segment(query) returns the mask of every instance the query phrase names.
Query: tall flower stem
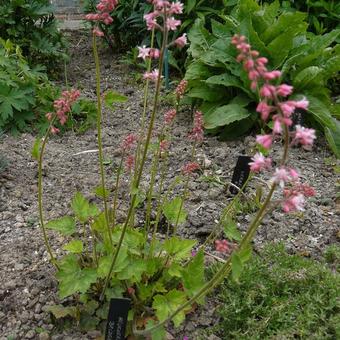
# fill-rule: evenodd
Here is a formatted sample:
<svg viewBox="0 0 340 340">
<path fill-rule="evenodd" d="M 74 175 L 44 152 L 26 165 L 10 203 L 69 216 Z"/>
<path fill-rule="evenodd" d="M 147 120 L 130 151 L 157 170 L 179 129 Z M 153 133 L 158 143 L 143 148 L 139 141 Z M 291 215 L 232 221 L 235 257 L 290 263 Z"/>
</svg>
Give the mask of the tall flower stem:
<svg viewBox="0 0 340 340">
<path fill-rule="evenodd" d="M 100 65 L 95 34 L 93 34 L 93 53 L 95 62 L 96 78 L 96 84 L 97 106 L 97 121 L 96 119 L 97 127 L 97 141 L 99 153 L 99 166 L 101 179 L 101 183 L 103 194 L 104 211 L 106 224 L 110 242 L 112 247 L 112 240 L 111 229 L 109 223 L 109 219 L 108 206 L 105 187 L 105 178 L 103 160 L 102 134 L 101 128 L 102 112 L 101 92 L 100 85 Z"/>
<path fill-rule="evenodd" d="M 52 263 L 58 270 L 59 268 L 57 262 L 51 248 L 48 238 L 44 221 L 43 210 L 43 197 L 42 174 L 42 169 L 44 153 L 46 146 L 51 130 L 51 128 L 53 124 L 55 119 L 53 119 L 50 124 L 46 133 L 43 139 L 43 140 L 39 154 L 38 163 L 38 205 L 40 224 L 43 235 L 45 246 L 50 257 Z"/>
<path fill-rule="evenodd" d="M 168 35 L 168 31 L 165 23 L 164 25 L 163 32 L 164 32 L 162 48 L 161 47 L 159 62 L 159 73 L 156 84 L 156 88 L 153 108 L 148 129 L 147 135 L 138 172 L 133 186 L 133 192 L 126 220 L 122 229 L 121 235 L 115 251 L 113 257 L 108 274 L 105 280 L 104 286 L 100 298 L 101 302 L 104 299 L 105 293 L 109 283 L 110 278 L 112 274 L 114 266 L 118 257 L 119 252 L 121 248 L 126 231 L 133 213 L 138 193 L 137 190 L 139 187 L 145 164 L 150 142 L 151 140 L 154 125 L 158 106 L 160 92 L 162 80 L 162 67 L 164 59 L 164 52 L 167 45 Z"/>
</svg>

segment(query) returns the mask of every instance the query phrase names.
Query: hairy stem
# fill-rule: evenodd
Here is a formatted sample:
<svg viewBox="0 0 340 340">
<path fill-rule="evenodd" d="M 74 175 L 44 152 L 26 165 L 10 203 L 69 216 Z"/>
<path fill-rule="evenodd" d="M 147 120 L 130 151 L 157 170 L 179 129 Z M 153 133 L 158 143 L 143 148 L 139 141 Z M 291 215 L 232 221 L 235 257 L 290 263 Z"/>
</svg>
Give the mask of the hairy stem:
<svg viewBox="0 0 340 340">
<path fill-rule="evenodd" d="M 104 211 L 107 230 L 111 246 L 112 246 L 112 240 L 111 229 L 109 223 L 109 219 L 108 206 L 105 187 L 105 178 L 103 160 L 102 134 L 101 128 L 102 106 L 101 97 L 100 80 L 101 82 L 100 75 L 100 65 L 97 47 L 96 40 L 96 36 L 97 35 L 93 34 L 93 53 L 95 62 L 96 72 L 96 84 L 97 106 L 97 141 L 98 147 L 100 175 L 101 179 L 101 183 L 103 194 Z"/>
</svg>

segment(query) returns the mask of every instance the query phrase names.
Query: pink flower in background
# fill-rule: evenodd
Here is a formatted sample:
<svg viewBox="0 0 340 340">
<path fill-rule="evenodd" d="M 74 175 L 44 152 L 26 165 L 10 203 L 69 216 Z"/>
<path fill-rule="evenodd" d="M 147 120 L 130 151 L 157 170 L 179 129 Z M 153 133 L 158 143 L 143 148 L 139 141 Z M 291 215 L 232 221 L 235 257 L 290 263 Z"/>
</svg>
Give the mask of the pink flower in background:
<svg viewBox="0 0 340 340">
<path fill-rule="evenodd" d="M 281 167 L 276 169 L 274 174 L 272 178 L 273 182 L 277 183 L 278 184 L 283 188 L 286 182 L 289 182 L 291 179 L 291 177 L 289 173 L 285 168 Z"/>
<path fill-rule="evenodd" d="M 172 2 L 170 6 L 169 13 L 172 14 L 181 14 L 183 13 L 183 9 L 184 5 L 178 1 L 174 2 Z"/>
<path fill-rule="evenodd" d="M 176 110 L 174 109 L 170 109 L 172 110 L 168 110 L 164 115 L 164 122 L 166 125 L 170 125 L 173 121 L 176 115 Z"/>
<path fill-rule="evenodd" d="M 51 132 L 52 134 L 56 134 L 60 132 L 61 131 L 57 128 L 53 126 L 51 126 Z"/>
<path fill-rule="evenodd" d="M 134 146 L 137 140 L 138 140 L 137 136 L 133 134 L 130 134 L 126 136 L 123 141 L 121 147 L 124 152 L 130 151 Z"/>
<path fill-rule="evenodd" d="M 301 99 L 303 100 L 297 101 L 295 103 L 295 107 L 298 108 L 306 110 L 308 108 L 309 102 L 306 98 Z"/>
<path fill-rule="evenodd" d="M 160 56 L 160 50 L 155 48 L 151 48 L 149 54 L 150 58 L 154 59 L 158 59 Z"/>
<path fill-rule="evenodd" d="M 155 82 L 158 80 L 159 74 L 159 70 L 157 69 L 155 69 L 151 72 L 145 72 L 143 76 L 143 79 L 146 80 L 147 80 L 147 79 L 152 81 Z"/>
<path fill-rule="evenodd" d="M 177 28 L 177 26 L 181 25 L 181 21 L 174 18 L 175 17 L 169 17 L 171 18 L 167 18 L 166 23 L 168 31 L 169 30 L 173 30 L 174 32 Z"/>
<path fill-rule="evenodd" d="M 184 95 L 188 85 L 188 81 L 184 79 L 183 78 L 177 86 L 175 92 L 177 99 L 177 100 L 181 99 Z"/>
<path fill-rule="evenodd" d="M 139 52 L 138 57 L 143 59 L 144 60 L 149 57 L 150 49 L 151 48 L 147 48 L 144 44 L 142 47 L 138 47 Z"/>
<path fill-rule="evenodd" d="M 282 206 L 284 212 L 287 213 L 294 211 L 303 211 L 304 209 L 304 207 L 305 199 L 303 194 L 296 194 L 298 195 L 293 195 L 283 201 Z"/>
<path fill-rule="evenodd" d="M 93 31 L 92 31 L 94 35 L 95 35 L 99 37 L 105 36 L 104 35 L 104 34 L 98 27 L 94 27 Z"/>
<path fill-rule="evenodd" d="M 276 119 L 272 118 L 274 119 L 273 132 L 273 133 L 277 134 L 281 134 L 282 132 L 282 124 L 279 118 Z"/>
<path fill-rule="evenodd" d="M 293 87 L 286 84 L 282 84 L 278 86 L 276 90 L 277 95 L 284 97 L 285 97 L 291 94 L 293 90 Z"/>
<path fill-rule="evenodd" d="M 55 113 L 59 120 L 61 125 L 65 124 L 67 120 L 67 113 L 71 112 L 71 107 L 76 100 L 77 100 L 80 95 L 80 91 L 78 90 L 72 90 L 68 91 L 63 91 L 61 96 L 59 99 L 55 100 L 53 105 L 55 110 Z M 46 118 L 52 118 L 50 116 Z"/>
<path fill-rule="evenodd" d="M 227 240 L 223 239 L 224 240 L 216 240 L 215 243 L 215 247 L 216 251 L 223 253 L 228 253 L 230 249 L 229 245 Z"/>
<path fill-rule="evenodd" d="M 295 135 L 294 136 L 293 140 L 293 144 L 300 144 L 304 147 L 307 148 L 312 145 L 313 145 L 314 141 L 316 138 L 315 130 L 310 128 L 306 128 L 299 125 L 296 125 Z"/>
<path fill-rule="evenodd" d="M 130 172 L 133 168 L 134 167 L 135 159 L 133 155 L 129 155 L 126 159 L 125 164 L 126 170 Z"/>
<path fill-rule="evenodd" d="M 192 173 L 200 168 L 199 164 L 195 162 L 190 162 L 186 164 L 182 167 L 182 171 L 184 175 L 188 175 L 192 174 Z"/>
<path fill-rule="evenodd" d="M 192 131 L 189 136 L 189 138 L 197 142 L 202 142 L 204 138 L 203 120 L 203 116 L 202 112 L 198 111 L 195 112 L 194 122 L 194 126 Z"/>
<path fill-rule="evenodd" d="M 264 147 L 264 148 L 269 149 L 271 147 L 273 140 L 273 139 L 272 135 L 260 135 L 256 136 L 256 142 Z"/>
<path fill-rule="evenodd" d="M 249 163 L 250 167 L 250 170 L 254 172 L 260 172 L 261 170 L 268 169 L 271 167 L 271 162 L 272 162 L 270 158 L 266 158 L 263 154 L 259 152 L 254 155 L 252 159 L 252 162 Z"/>
<path fill-rule="evenodd" d="M 183 35 L 175 40 L 174 43 L 177 47 L 182 48 L 187 44 L 187 39 L 186 35 L 188 34 L 184 33 Z"/>
<path fill-rule="evenodd" d="M 273 109 L 272 107 L 267 104 L 267 102 L 263 101 L 261 101 L 257 106 L 256 111 L 262 114 L 261 115 L 262 120 L 266 121 L 268 119 L 269 115 Z"/>
</svg>

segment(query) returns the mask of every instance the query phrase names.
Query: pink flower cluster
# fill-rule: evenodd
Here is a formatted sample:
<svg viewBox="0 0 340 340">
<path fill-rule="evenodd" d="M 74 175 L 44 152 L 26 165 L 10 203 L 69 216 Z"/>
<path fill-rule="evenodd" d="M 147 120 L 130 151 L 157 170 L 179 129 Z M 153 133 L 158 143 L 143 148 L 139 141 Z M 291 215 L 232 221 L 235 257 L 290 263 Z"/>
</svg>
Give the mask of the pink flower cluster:
<svg viewBox="0 0 340 340">
<path fill-rule="evenodd" d="M 127 171 L 131 171 L 133 169 L 135 162 L 135 157 L 132 151 L 133 151 L 134 148 L 138 139 L 136 135 L 132 134 L 128 134 L 124 139 L 121 144 L 121 150 L 123 154 L 123 156 L 126 156 L 125 162 L 125 166 Z"/>
<path fill-rule="evenodd" d="M 190 162 L 186 164 L 182 167 L 182 171 L 184 175 L 191 175 L 192 173 L 200 168 L 199 164 L 195 162 Z"/>
<path fill-rule="evenodd" d="M 85 18 L 86 20 L 98 22 L 102 22 L 106 25 L 112 24 L 113 20 L 114 19 L 110 16 L 110 12 L 112 12 L 117 5 L 118 4 L 118 0 L 101 0 L 97 5 L 96 7 L 98 11 L 98 13 L 91 13 L 86 15 Z M 97 36 L 104 36 L 104 33 L 100 30 L 98 26 L 95 26 L 93 30 L 93 34 Z"/>
<path fill-rule="evenodd" d="M 153 4 L 153 11 L 143 16 L 146 22 L 147 28 L 149 30 L 157 29 L 161 31 L 176 31 L 179 25 L 181 25 L 181 21 L 175 18 L 174 15 L 181 14 L 183 13 L 183 4 L 178 1 L 173 2 L 161 0 L 149 0 L 147 1 Z M 148 58 L 155 59 L 159 58 L 161 52 L 157 49 L 153 48 L 149 48 L 145 46 L 138 47 L 139 51 L 138 57 L 144 60 Z M 186 34 L 182 35 L 170 43 L 167 47 L 174 46 L 179 48 L 183 48 L 187 43 L 187 39 Z M 156 82 L 160 73 L 157 69 L 152 72 L 146 72 L 143 78 Z"/>
<path fill-rule="evenodd" d="M 228 253 L 230 251 L 230 247 L 227 240 L 225 239 L 221 240 L 216 240 L 215 243 L 215 247 L 216 251 L 223 253 Z"/>
<path fill-rule="evenodd" d="M 55 110 L 54 114 L 53 112 L 46 113 L 46 118 L 50 121 L 56 116 L 62 126 L 66 123 L 68 117 L 67 114 L 71 111 L 71 107 L 76 100 L 77 100 L 80 95 L 80 91 L 78 90 L 71 90 L 69 91 L 63 91 L 61 97 L 56 100 L 55 100 L 53 105 Z M 51 131 L 54 135 L 55 134 L 59 132 L 59 129 L 53 126 L 51 127 Z"/>
<path fill-rule="evenodd" d="M 189 136 L 190 139 L 197 142 L 202 142 L 204 137 L 203 121 L 203 117 L 202 112 L 198 111 L 195 112 L 194 121 L 194 126 L 192 131 Z"/>
<path fill-rule="evenodd" d="M 182 79 L 176 88 L 175 92 L 177 100 L 179 101 L 184 95 L 188 85 L 188 81 L 184 79 Z"/>
<path fill-rule="evenodd" d="M 171 109 L 167 111 L 164 115 L 164 121 L 165 125 L 170 125 L 173 121 L 175 118 L 177 113 L 175 109 Z"/>
<path fill-rule="evenodd" d="M 307 109 L 309 102 L 304 98 L 298 101 L 286 99 L 293 91 L 293 87 L 286 84 L 273 85 L 271 82 L 281 77 L 281 72 L 277 70 L 269 71 L 266 66 L 268 59 L 259 56 L 259 52 L 251 49 L 244 36 L 235 35 L 232 39 L 232 44 L 234 44 L 239 52 L 237 59 L 238 62 L 242 62 L 243 66 L 247 73 L 253 90 L 259 89 L 260 101 L 257 107 L 257 112 L 261 113 L 261 118 L 266 122 L 271 114 L 274 123 L 271 134 L 259 135 L 256 138 L 257 143 L 267 150 L 271 148 L 273 142 L 276 136 L 280 136 L 284 129 L 290 140 L 290 145 L 296 145 L 300 144 L 303 148 L 310 149 L 316 137 L 314 130 L 297 125 L 294 131 L 289 135 L 288 127 L 293 125 L 292 115 L 296 109 Z M 304 198 L 315 193 L 311 188 L 301 184 L 299 180 L 299 175 L 295 169 L 289 168 L 283 166 L 276 169 L 272 178 L 272 182 L 276 183 L 283 189 L 284 195 L 282 206 L 285 212 L 289 212 L 303 209 Z M 268 157 L 266 158 L 262 153 L 258 152 L 254 156 L 249 164 L 251 171 L 256 172 L 271 169 L 272 160 Z"/>
</svg>

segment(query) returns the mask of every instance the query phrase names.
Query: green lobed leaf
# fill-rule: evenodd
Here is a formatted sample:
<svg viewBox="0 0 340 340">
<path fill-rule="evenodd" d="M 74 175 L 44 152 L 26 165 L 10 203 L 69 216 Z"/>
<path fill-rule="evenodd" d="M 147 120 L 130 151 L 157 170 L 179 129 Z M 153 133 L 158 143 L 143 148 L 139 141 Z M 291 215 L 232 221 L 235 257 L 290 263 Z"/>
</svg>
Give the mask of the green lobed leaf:
<svg viewBox="0 0 340 340">
<path fill-rule="evenodd" d="M 202 288 L 205 283 L 204 272 L 204 255 L 203 251 L 199 251 L 194 257 L 194 258 L 182 271 L 183 285 L 188 296 L 188 297 L 192 297 Z M 198 303 L 202 303 L 205 301 L 201 299 Z"/>
<path fill-rule="evenodd" d="M 76 256 L 77 255 L 71 254 L 66 256 L 65 256 L 59 264 L 59 269 L 56 275 L 59 282 L 59 295 L 62 299 L 71 295 L 79 292 L 84 293 L 90 288 L 91 284 L 96 283 L 97 277 L 96 270 L 92 268 L 81 269 Z"/>
<path fill-rule="evenodd" d="M 80 192 L 77 192 L 74 197 L 71 204 L 73 210 L 76 216 L 80 222 L 84 223 L 88 221 L 90 217 L 94 217 L 98 215 L 100 212 L 96 205 L 92 204 L 91 205 Z"/>
<path fill-rule="evenodd" d="M 233 253 L 232 256 L 232 262 L 231 266 L 232 270 L 232 277 L 237 283 L 239 280 L 239 278 L 242 272 L 242 269 L 243 265 L 241 260 L 237 253 Z"/>
<path fill-rule="evenodd" d="M 163 207 L 163 213 L 168 221 L 170 223 L 175 225 L 176 223 L 181 224 L 185 222 L 187 217 L 187 213 L 184 208 L 183 199 L 178 196 L 176 197 L 170 201 L 166 202 Z"/>
<path fill-rule="evenodd" d="M 114 104 L 119 103 L 123 103 L 127 101 L 128 99 L 127 97 L 118 93 L 114 91 L 110 90 L 110 91 L 105 92 L 104 97 L 104 101 L 107 106 L 113 109 L 115 108 L 114 105 Z"/>
<path fill-rule="evenodd" d="M 168 318 L 173 312 L 186 302 L 186 295 L 183 291 L 179 291 L 174 289 L 164 295 L 158 295 L 154 296 L 152 307 L 155 309 L 155 313 L 159 321 L 161 322 Z M 185 310 L 180 311 L 173 319 L 175 327 L 178 327 L 185 319 Z M 189 307 L 187 310 L 191 308 Z"/>
<path fill-rule="evenodd" d="M 76 319 L 78 316 L 78 308 L 73 306 L 65 307 L 62 305 L 52 305 L 50 306 L 45 306 L 47 307 L 43 308 L 45 312 L 46 311 L 52 313 L 54 317 L 58 319 L 63 318 L 67 316 L 69 316 Z"/>
<path fill-rule="evenodd" d="M 40 155 L 41 139 L 39 138 L 37 138 L 34 143 L 31 153 L 32 157 L 36 160 L 39 160 Z"/>
<path fill-rule="evenodd" d="M 224 233 L 227 238 L 232 241 L 234 240 L 239 241 L 241 240 L 242 236 L 240 232 L 237 228 L 237 225 L 235 221 L 234 221 L 230 218 L 226 218 L 223 222 Z"/>
<path fill-rule="evenodd" d="M 68 251 L 72 253 L 78 254 L 82 253 L 83 249 L 83 242 L 80 240 L 74 240 L 63 246 L 63 249 Z"/>
<path fill-rule="evenodd" d="M 64 235 L 69 236 L 73 234 L 76 230 L 76 224 L 74 218 L 69 216 L 65 216 L 58 219 L 52 220 L 48 222 L 45 226 L 48 229 L 56 230 Z"/>
<path fill-rule="evenodd" d="M 173 257 L 178 260 L 186 258 L 191 256 L 191 252 L 192 248 L 196 245 L 197 241 L 196 240 L 182 239 L 175 236 L 174 236 L 164 242 L 164 246 L 163 247 L 166 252 Z"/>
</svg>

